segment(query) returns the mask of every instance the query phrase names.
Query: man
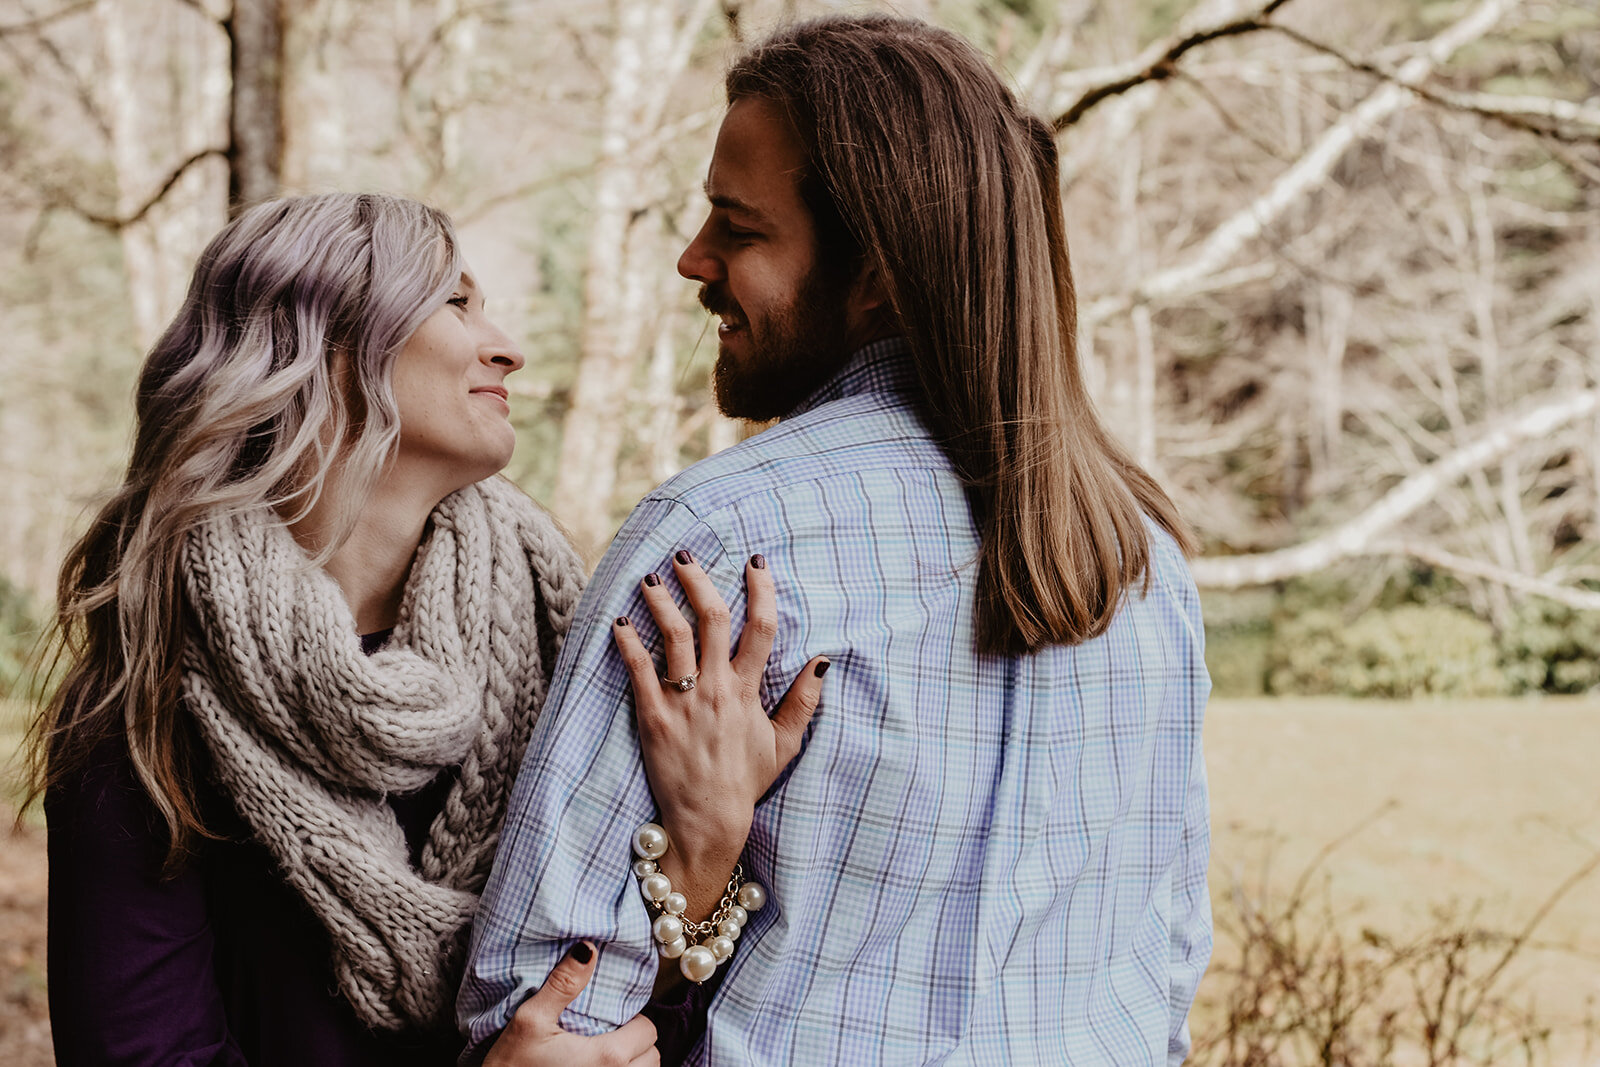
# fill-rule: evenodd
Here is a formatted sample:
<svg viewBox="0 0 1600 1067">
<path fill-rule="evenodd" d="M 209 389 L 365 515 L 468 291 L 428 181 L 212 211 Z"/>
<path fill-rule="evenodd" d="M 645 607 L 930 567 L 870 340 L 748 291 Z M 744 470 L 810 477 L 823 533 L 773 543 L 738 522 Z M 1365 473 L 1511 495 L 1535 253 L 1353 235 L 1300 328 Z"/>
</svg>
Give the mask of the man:
<svg viewBox="0 0 1600 1067">
<path fill-rule="evenodd" d="M 743 865 L 771 894 L 722 971 L 690 1061 L 722 1063 L 1179 1063 L 1188 1050 L 1187 1010 L 1210 951 L 1207 808 L 1199 729 L 1207 689 L 1198 600 L 1182 556 L 1191 543 L 1169 499 L 1098 424 L 1074 354 L 1074 305 L 1051 130 L 1017 104 L 974 49 L 953 35 L 915 22 L 871 16 L 806 22 L 761 44 L 728 73 L 729 106 L 706 182 L 711 214 L 678 263 L 721 322 L 714 384 L 724 412 L 779 425 L 682 473 L 645 498 L 623 528 L 587 591 L 517 790 L 476 932 L 460 1015 L 480 1049 L 580 936 L 603 945 L 592 982 L 562 1019 L 569 1029 L 596 1034 L 637 1014 L 656 976 L 647 915 L 630 872 L 630 835 L 655 812 L 637 752 L 625 679 L 604 622 L 642 614 L 636 582 L 687 549 L 734 604 L 745 558 L 761 553 L 777 582 L 780 618 L 766 696 L 774 699 L 813 651 L 831 657 L 828 691 L 801 754 L 756 810 Z"/>
</svg>

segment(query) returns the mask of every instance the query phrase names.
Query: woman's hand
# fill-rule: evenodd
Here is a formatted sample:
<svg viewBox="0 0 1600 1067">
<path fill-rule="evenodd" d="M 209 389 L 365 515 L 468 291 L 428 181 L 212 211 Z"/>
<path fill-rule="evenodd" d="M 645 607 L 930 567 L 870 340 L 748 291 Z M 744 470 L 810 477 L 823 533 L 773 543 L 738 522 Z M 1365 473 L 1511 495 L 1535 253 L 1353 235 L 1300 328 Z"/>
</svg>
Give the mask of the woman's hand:
<svg viewBox="0 0 1600 1067">
<path fill-rule="evenodd" d="M 561 1014 L 591 978 L 596 957 L 594 949 L 588 942 L 579 942 L 559 961 L 541 988 L 519 1007 L 486 1056 L 482 1067 L 659 1067 L 660 1058 L 655 1046 L 656 1030 L 649 1020 L 640 1015 L 612 1033 L 589 1038 L 564 1031 L 558 1022 Z"/>
<path fill-rule="evenodd" d="M 699 622 L 700 660 L 696 661 L 694 633 L 663 583 L 652 573 L 643 583 L 643 596 L 664 637 L 666 673 L 663 677 L 627 619 L 615 620 L 614 637 L 630 676 L 646 773 L 673 845 L 661 863 L 676 887 L 690 898 L 690 913 L 708 914 L 715 907 L 748 836 L 755 804 L 799 751 L 804 732 L 816 708 L 829 661 L 822 656 L 809 660 L 769 720 L 760 700 L 760 682 L 776 635 L 777 617 L 773 581 L 761 555 L 753 556 L 746 565 L 747 617 L 737 654 L 730 659 L 730 612 L 709 578 L 686 550 L 674 556 L 673 567 Z M 693 677 L 693 687 L 685 691 L 667 681 Z"/>
</svg>

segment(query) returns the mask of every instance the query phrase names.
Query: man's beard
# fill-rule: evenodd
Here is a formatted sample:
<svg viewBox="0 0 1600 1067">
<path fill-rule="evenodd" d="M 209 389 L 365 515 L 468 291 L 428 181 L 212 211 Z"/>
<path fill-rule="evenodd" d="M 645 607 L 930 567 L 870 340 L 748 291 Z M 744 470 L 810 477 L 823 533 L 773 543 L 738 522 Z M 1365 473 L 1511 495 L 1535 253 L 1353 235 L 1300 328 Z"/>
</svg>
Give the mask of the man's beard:
<svg viewBox="0 0 1600 1067">
<path fill-rule="evenodd" d="M 821 386 L 847 361 L 845 310 L 848 282 L 818 265 L 807 275 L 791 304 L 752 321 L 718 283 L 702 286 L 699 302 L 714 314 L 731 315 L 744 324 L 747 353 L 738 358 L 721 348 L 713 372 L 714 397 L 720 412 L 729 417 L 763 422 L 786 415 Z"/>
</svg>

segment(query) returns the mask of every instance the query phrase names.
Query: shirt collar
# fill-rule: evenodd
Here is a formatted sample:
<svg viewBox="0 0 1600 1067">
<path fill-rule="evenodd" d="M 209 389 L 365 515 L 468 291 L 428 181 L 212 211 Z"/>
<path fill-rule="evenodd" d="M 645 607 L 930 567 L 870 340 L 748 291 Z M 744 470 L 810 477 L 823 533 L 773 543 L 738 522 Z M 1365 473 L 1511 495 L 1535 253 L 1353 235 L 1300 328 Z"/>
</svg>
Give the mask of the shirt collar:
<svg viewBox="0 0 1600 1067">
<path fill-rule="evenodd" d="M 870 392 L 905 392 L 915 386 L 916 376 L 909 343 L 903 337 L 895 336 L 872 342 L 854 352 L 842 367 L 820 387 L 791 410 L 784 418 L 792 418 L 834 400 Z"/>
</svg>

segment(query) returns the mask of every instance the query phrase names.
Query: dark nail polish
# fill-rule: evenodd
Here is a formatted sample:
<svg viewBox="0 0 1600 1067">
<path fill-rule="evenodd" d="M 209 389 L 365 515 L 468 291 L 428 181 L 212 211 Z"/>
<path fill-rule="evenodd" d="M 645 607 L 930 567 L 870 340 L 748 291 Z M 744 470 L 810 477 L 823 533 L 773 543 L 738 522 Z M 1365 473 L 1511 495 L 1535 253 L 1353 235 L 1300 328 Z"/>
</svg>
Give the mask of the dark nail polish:
<svg viewBox="0 0 1600 1067">
<path fill-rule="evenodd" d="M 616 618 L 615 622 L 617 626 L 625 627 L 631 625 L 627 616 L 621 616 Z"/>
<path fill-rule="evenodd" d="M 678 550 L 675 554 L 675 558 L 678 563 L 682 565 L 687 565 L 693 562 L 693 558 L 688 550 Z"/>
<path fill-rule="evenodd" d="M 644 579 L 645 586 L 650 587 L 654 587 L 659 585 L 661 581 L 660 576 L 653 572 L 646 575 Z"/>
<path fill-rule="evenodd" d="M 580 941 L 572 946 L 568 953 L 577 963 L 585 965 L 589 963 L 593 955 L 593 949 L 585 942 Z"/>
<path fill-rule="evenodd" d="M 824 660 L 816 665 L 814 669 L 814 676 L 821 679 L 827 672 L 831 665 L 831 661 Z"/>
<path fill-rule="evenodd" d="M 750 561 L 752 566 L 757 569 L 764 569 L 766 566 L 766 562 L 762 554 L 757 553 L 752 556 Z"/>
</svg>

